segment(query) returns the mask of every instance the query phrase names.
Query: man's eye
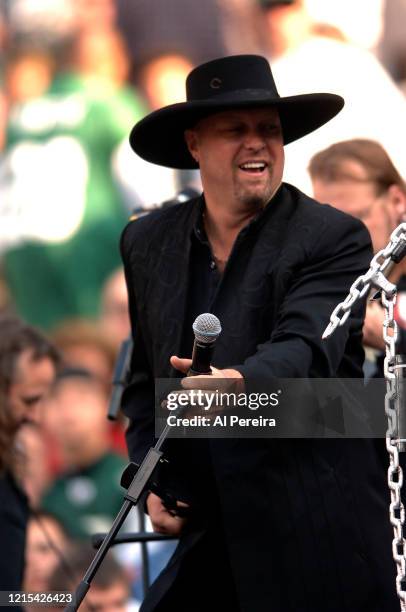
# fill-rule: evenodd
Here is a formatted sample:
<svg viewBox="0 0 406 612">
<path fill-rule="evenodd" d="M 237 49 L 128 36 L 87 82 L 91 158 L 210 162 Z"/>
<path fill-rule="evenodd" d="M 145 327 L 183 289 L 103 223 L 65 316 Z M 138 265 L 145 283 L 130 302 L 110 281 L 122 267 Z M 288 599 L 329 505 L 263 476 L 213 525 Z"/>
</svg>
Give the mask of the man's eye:
<svg viewBox="0 0 406 612">
<path fill-rule="evenodd" d="M 31 406 L 36 404 L 37 403 L 41 400 L 41 395 L 36 395 L 38 396 L 31 396 L 22 398 L 23 403 L 27 406 Z"/>
<path fill-rule="evenodd" d="M 235 125 L 233 126 L 228 126 L 224 128 L 224 132 L 229 133 L 236 133 L 240 132 L 242 128 L 239 126 Z"/>
<path fill-rule="evenodd" d="M 269 125 L 265 125 L 263 129 L 264 133 L 269 134 L 279 134 L 281 130 L 280 126 L 279 125 L 271 124 L 267 124 Z"/>
</svg>

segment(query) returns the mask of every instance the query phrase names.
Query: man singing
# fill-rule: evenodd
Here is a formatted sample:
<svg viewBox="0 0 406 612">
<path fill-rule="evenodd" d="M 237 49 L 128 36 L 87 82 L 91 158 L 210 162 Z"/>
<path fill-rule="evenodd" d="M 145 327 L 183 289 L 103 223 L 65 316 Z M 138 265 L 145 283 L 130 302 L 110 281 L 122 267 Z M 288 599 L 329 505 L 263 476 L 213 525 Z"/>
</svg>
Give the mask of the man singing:
<svg viewBox="0 0 406 612">
<path fill-rule="evenodd" d="M 283 181 L 284 145 L 308 134 L 334 117 L 344 105 L 341 97 L 329 93 L 279 97 L 268 62 L 260 56 L 242 55 L 215 60 L 195 68 L 186 79 L 187 101 L 157 110 L 135 125 L 129 139 L 134 150 L 147 161 L 174 168 L 199 169 L 204 192 L 200 197 L 131 222 L 124 232 L 121 246 L 128 288 L 134 343 L 131 377 L 122 405 L 129 419 L 128 444 L 132 460 L 139 462 L 154 443 L 154 379 L 188 373 L 193 343 L 192 323 L 200 313 L 213 312 L 221 321 L 222 333 L 214 348 L 212 377 L 237 382 L 242 389 L 252 379 L 362 377 L 363 350 L 361 345 L 364 304 L 355 306 L 346 324 L 327 341 L 320 340 L 334 306 L 344 299 L 353 280 L 367 269 L 371 256 L 370 237 L 361 222 L 328 206 L 321 205 Z M 169 439 L 164 450 L 170 466 L 159 490 L 148 495 L 146 504 L 156 531 L 181 537 L 173 558 L 147 594 L 142 612 L 316 612 L 398 611 L 384 466 L 372 440 L 209 439 Z M 184 387 L 199 389 L 203 381 L 197 377 L 185 379 Z M 168 493 L 177 501 L 176 509 L 167 507 Z"/>
</svg>

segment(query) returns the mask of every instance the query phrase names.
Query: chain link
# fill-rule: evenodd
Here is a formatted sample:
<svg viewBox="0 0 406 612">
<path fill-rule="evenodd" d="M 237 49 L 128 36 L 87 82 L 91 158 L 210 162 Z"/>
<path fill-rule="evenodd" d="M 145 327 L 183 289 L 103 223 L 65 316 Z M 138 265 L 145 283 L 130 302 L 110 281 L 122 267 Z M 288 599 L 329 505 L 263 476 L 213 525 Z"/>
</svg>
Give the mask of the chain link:
<svg viewBox="0 0 406 612">
<path fill-rule="evenodd" d="M 355 280 L 351 287 L 348 295 L 343 302 L 339 303 L 333 311 L 330 317 L 330 322 L 323 334 L 323 339 L 331 335 L 337 327 L 344 325 L 348 318 L 352 307 L 357 300 L 363 298 L 369 290 L 372 285 L 384 289 L 387 294 L 394 286 L 385 279 L 383 273 L 392 261 L 391 257 L 401 243 L 406 244 L 406 223 L 402 223 L 391 234 L 390 241 L 387 246 L 376 254 L 371 261 L 369 270 Z"/>
<path fill-rule="evenodd" d="M 406 542 L 403 532 L 403 528 L 405 521 L 405 508 L 401 499 L 401 493 L 403 482 L 403 472 L 399 462 L 399 454 L 401 446 L 398 430 L 397 405 L 402 398 L 398 398 L 398 388 L 395 371 L 396 349 L 396 343 L 398 336 L 398 328 L 394 316 L 394 309 L 396 301 L 396 286 L 389 282 L 383 274 L 393 260 L 391 256 L 406 244 L 406 223 L 402 223 L 392 233 L 388 245 L 373 257 L 368 271 L 354 282 L 346 299 L 335 308 L 331 315 L 329 324 L 323 335 L 324 339 L 333 333 L 337 327 L 344 325 L 349 316 L 351 308 L 356 301 L 366 295 L 372 285 L 381 289 L 381 298 L 385 313 L 383 325 L 383 336 L 385 344 L 384 374 L 386 382 L 385 411 L 388 421 L 388 428 L 386 432 L 386 447 L 389 455 L 388 484 L 390 495 L 389 516 L 394 532 L 392 544 L 392 551 L 397 570 L 396 583 L 396 589 L 400 602 L 401 612 L 406 612 Z"/>
<path fill-rule="evenodd" d="M 400 444 L 398 432 L 398 424 L 396 408 L 398 390 L 397 388 L 395 371 L 396 343 L 398 335 L 398 327 L 394 318 L 394 308 L 397 294 L 391 295 L 382 294 L 382 301 L 385 311 L 385 317 L 383 325 L 383 334 L 386 350 L 384 365 L 384 371 L 386 382 L 385 410 L 388 420 L 388 428 L 386 434 L 386 447 L 389 454 L 388 485 L 390 492 L 390 500 L 389 513 L 394 532 L 394 537 L 392 543 L 392 551 L 397 570 L 396 587 L 401 606 L 401 611 L 406 612 L 406 592 L 403 585 L 406 585 L 406 541 L 404 537 L 403 530 L 405 519 L 405 509 L 401 499 L 401 493 L 403 482 L 403 472 L 399 462 L 399 448 Z"/>
</svg>

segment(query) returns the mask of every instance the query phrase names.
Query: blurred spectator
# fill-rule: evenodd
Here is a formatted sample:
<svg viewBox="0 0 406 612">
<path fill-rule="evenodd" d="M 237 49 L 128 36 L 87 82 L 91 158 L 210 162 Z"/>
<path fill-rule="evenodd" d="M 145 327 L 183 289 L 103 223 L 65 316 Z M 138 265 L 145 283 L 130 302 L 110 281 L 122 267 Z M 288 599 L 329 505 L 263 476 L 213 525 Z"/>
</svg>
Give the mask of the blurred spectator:
<svg viewBox="0 0 406 612">
<path fill-rule="evenodd" d="M 175 199 L 183 189 L 191 188 L 201 192 L 201 184 L 198 170 L 176 170 L 147 162 L 135 154 L 126 139 L 116 152 L 113 162 L 115 177 L 130 215 L 147 212 L 158 207 L 163 203 Z"/>
<path fill-rule="evenodd" d="M 2 0 L 7 6 L 5 12 L 7 26 L 9 31 L 8 42 L 10 46 L 16 42 L 24 41 L 29 43 L 46 45 L 56 48 L 70 36 L 76 26 L 76 16 L 72 0 Z"/>
<path fill-rule="evenodd" d="M 262 26 L 262 16 L 255 0 L 216 0 L 219 7 L 223 40 L 226 48 L 229 55 L 259 53 L 263 54 L 266 40 L 264 28 Z"/>
<path fill-rule="evenodd" d="M 354 139 L 336 143 L 315 155 L 310 161 L 309 170 L 316 199 L 321 202 L 326 202 L 341 210 L 362 220 L 369 230 L 375 253 L 386 246 L 391 233 L 403 219 L 406 213 L 406 185 L 387 153 L 379 143 L 365 139 Z"/>
<path fill-rule="evenodd" d="M 115 177 L 125 200 L 127 208 L 131 212 L 140 208 L 153 208 L 165 201 L 173 199 L 179 191 L 186 187 L 191 187 L 201 190 L 200 176 L 197 170 L 175 170 L 147 162 L 135 154 L 126 139 L 117 150 L 113 162 Z M 166 105 L 184 101 L 186 96 L 185 87 L 185 80 L 187 75 L 193 67 L 190 56 L 174 51 L 167 50 L 158 52 L 145 57 L 144 61 L 138 64 L 137 82 L 152 109 L 157 109 Z"/>
<path fill-rule="evenodd" d="M 74 63 L 79 69 L 82 76 L 90 79 L 97 78 L 103 79 L 106 84 L 110 83 L 112 88 L 117 87 L 123 87 L 122 96 L 124 100 L 124 92 L 131 98 L 130 90 L 126 88 L 126 82 L 129 71 L 129 60 L 126 47 L 123 39 L 117 30 L 108 30 L 103 32 L 93 31 L 85 32 L 78 36 L 76 44 L 74 48 Z"/>
<path fill-rule="evenodd" d="M 5 50 L 8 31 L 6 20 L 6 8 L 4 4 L 0 3 L 0 164 L 1 162 L 1 156 L 5 143 L 5 134 L 7 118 L 7 100 L 4 82 L 4 69 Z M 0 297 L 0 309 L 2 304 L 1 295 Z"/>
<path fill-rule="evenodd" d="M 56 383 L 47 406 L 45 422 L 47 430 L 59 449 L 64 470 L 45 494 L 42 506 L 57 517 L 64 526 L 71 537 L 84 538 L 96 532 L 108 531 L 123 501 L 124 490 L 118 485 L 125 465 L 124 459 L 111 451 L 110 434 L 111 424 L 106 420 L 107 408 L 106 397 L 99 382 L 85 371 L 72 369 L 62 372 Z M 152 580 L 158 575 L 174 550 L 175 544 L 170 542 L 148 544 L 148 552 L 151 565 L 150 569 Z M 141 559 L 139 545 L 135 544 L 120 547 L 117 551 L 126 566 L 130 568 L 132 573 L 136 572 L 135 592 L 141 597 L 142 587 L 139 578 Z M 132 512 L 122 530 L 138 531 L 140 526 L 137 512 Z M 152 530 L 148 520 L 148 531 Z"/>
<path fill-rule="evenodd" d="M 22 46 L 14 47 L 8 51 L 5 64 L 5 89 L 7 93 L 7 102 L 10 107 L 16 104 L 25 102 L 31 99 L 43 95 L 50 85 L 54 71 L 54 61 L 50 50 L 42 47 L 29 46 L 23 45 Z"/>
<path fill-rule="evenodd" d="M 54 329 L 51 335 L 53 341 L 60 351 L 65 362 L 68 366 L 86 369 L 96 377 L 105 387 L 106 395 L 110 394 L 112 378 L 117 354 L 117 345 L 97 322 L 83 319 L 71 319 L 63 322 Z"/>
<path fill-rule="evenodd" d="M 402 175 L 406 175 L 403 136 L 398 127 L 404 123 L 406 112 L 406 100 L 388 74 L 372 54 L 347 42 L 321 35 L 322 30 L 316 25 L 307 9 L 306 0 L 290 0 L 289 4 L 276 0 L 259 0 L 264 6 L 264 15 L 268 26 L 270 50 L 274 77 L 281 95 L 287 96 L 306 91 L 326 91 L 342 95 L 346 101 L 342 112 L 328 124 L 325 129 L 285 147 L 286 169 L 283 179 L 312 194 L 311 182 L 307 172 L 307 166 L 313 154 L 340 140 L 356 138 L 368 138 L 382 143 Z M 276 47 L 278 55 L 271 54 Z"/>
<path fill-rule="evenodd" d="M 127 64 L 123 43 L 116 32 L 101 31 L 97 40 L 90 31 L 77 32 L 71 41 L 66 41 L 65 56 L 58 56 L 61 64 L 49 89 L 44 95 L 14 106 L 11 110 L 7 134 L 7 146 L 0 174 L 1 211 L 3 222 L 0 234 L 0 249 L 9 248 L 4 257 L 4 274 L 17 310 L 29 321 L 48 329 L 66 317 L 80 316 L 97 317 L 101 288 L 108 275 L 119 265 L 118 242 L 121 231 L 127 221 L 127 213 L 112 174 L 111 163 L 115 148 L 127 137 L 131 126 L 144 112 L 144 106 L 131 89 L 123 85 Z"/>
<path fill-rule="evenodd" d="M 405 34 L 406 12 L 406 0 L 388 0 L 385 2 L 384 17 L 384 26 L 382 36 L 378 50 L 379 56 L 384 64 L 401 88 L 406 96 L 406 39 Z"/>
<path fill-rule="evenodd" d="M 116 20 L 116 0 L 2 0 L 2 4 L 7 6 L 4 12 L 12 40 L 19 40 L 42 41 L 53 46 L 63 41 L 74 32 L 105 32 L 114 28 Z"/>
<path fill-rule="evenodd" d="M 274 61 L 279 57 L 295 49 L 308 38 L 312 30 L 313 22 L 308 11 L 306 10 L 304 0 L 258 0 L 260 6 L 263 11 L 263 15 L 267 30 L 267 38 L 266 42 L 271 60 Z"/>
<path fill-rule="evenodd" d="M 153 55 L 162 54 L 169 51 L 187 55 L 194 65 L 229 54 L 248 53 L 258 52 L 262 48 L 263 40 L 256 4 L 253 0 L 208 0 L 198 3 L 187 0 L 171 0 L 170 3 L 164 0 L 139 0 L 132 2 L 117 0 L 118 25 L 126 37 L 135 72 L 139 63 L 143 64 L 145 60 Z"/>
<path fill-rule="evenodd" d="M 136 71 L 140 64 L 144 64 L 145 60 L 152 56 L 166 53 L 167 49 L 190 57 L 193 64 L 218 57 L 226 54 L 227 50 L 223 39 L 221 15 L 217 0 L 207 0 L 198 3 L 187 0 L 138 0 L 132 3 L 125 0 L 116 0 L 118 24 L 125 37 L 133 65 Z"/>
<path fill-rule="evenodd" d="M 345 38 L 355 45 L 372 52 L 375 52 L 382 33 L 383 21 L 383 9 L 388 0 L 358 0 L 355 2 L 352 0 L 319 0 L 304 0 L 308 11 L 313 21 L 319 23 L 321 22 L 338 29 L 343 32 Z"/>
<path fill-rule="evenodd" d="M 116 0 L 71 0 L 75 13 L 78 26 L 81 31 L 89 31 L 100 34 L 108 31 L 114 29 L 117 17 Z"/>
<path fill-rule="evenodd" d="M 106 402 L 112 392 L 112 384 L 116 361 L 122 340 L 121 335 L 127 327 L 128 310 L 124 311 L 127 306 L 127 297 L 123 293 L 123 288 L 119 273 L 116 279 L 116 272 L 107 280 L 107 291 L 103 288 L 102 297 L 102 303 L 106 305 L 102 307 L 102 318 L 99 322 L 79 319 L 66 321 L 57 326 L 51 335 L 53 341 L 60 351 L 67 365 L 85 369 L 94 375 L 104 386 L 106 393 Z M 120 413 L 117 420 L 110 424 L 110 434 L 112 447 L 127 458 L 123 418 Z"/>
<path fill-rule="evenodd" d="M 375 253 L 386 246 L 393 231 L 406 216 L 406 185 L 384 148 L 376 142 L 364 139 L 355 139 L 336 143 L 315 155 L 310 161 L 309 172 L 312 180 L 315 197 L 318 201 L 328 203 L 345 212 L 361 219 L 367 227 L 370 233 Z M 367 352 L 366 375 L 372 373 L 372 365 L 377 361 L 379 374 L 383 375 L 382 362 L 384 357 L 375 351 L 384 351 L 383 328 L 384 312 L 378 301 L 369 302 L 363 332 L 365 346 L 369 348 Z M 398 323 L 406 329 L 406 316 L 402 323 L 401 310 L 406 314 L 405 274 L 406 270 L 406 259 L 392 270 L 390 280 L 397 283 L 400 292 L 398 296 L 396 316 Z M 406 332 L 402 331 L 399 336 L 398 348 L 402 354 L 406 352 Z"/>
<path fill-rule="evenodd" d="M 7 119 L 7 100 L 5 92 L 2 83 L 0 85 L 0 156 L 5 144 L 5 135 Z"/>
<path fill-rule="evenodd" d="M 155 110 L 163 106 L 183 101 L 185 97 L 185 81 L 188 74 L 193 69 L 193 65 L 188 56 L 176 52 L 172 52 L 168 51 L 155 54 L 150 57 L 146 58 L 140 67 L 137 77 L 137 81 L 141 90 L 147 98 L 150 108 Z"/>
<path fill-rule="evenodd" d="M 0 540 L 1 544 L 0 567 L 0 590 L 20 590 L 23 576 L 26 523 L 28 518 L 28 500 L 20 485 L 24 472 L 23 455 L 16 449 L 15 438 L 20 427 L 27 422 L 37 422 L 40 418 L 40 412 L 42 401 L 47 393 L 55 375 L 60 358 L 53 346 L 37 331 L 16 318 L 7 316 L 0 316 L 0 500 Z"/>
<path fill-rule="evenodd" d="M 7 11 L 7 3 L 3 1 L 0 5 L 0 50 L 2 53 L 5 47 L 8 36 Z"/>
<path fill-rule="evenodd" d="M 69 541 L 65 532 L 62 526 L 55 516 L 44 512 L 36 512 L 29 520 L 27 526 L 27 536 L 25 558 L 25 565 L 24 582 L 23 587 L 26 592 L 47 591 L 50 577 L 61 560 L 66 554 Z"/>
<path fill-rule="evenodd" d="M 128 578 L 124 570 L 115 560 L 111 552 L 108 552 L 92 581 L 91 586 L 79 610 L 94 612 L 136 612 L 138 605 L 130 600 L 130 586 Z M 80 543 L 66 557 L 66 562 L 75 569 L 74 582 L 63 565 L 59 565 L 51 576 L 49 581 L 47 590 L 54 591 L 67 591 L 74 592 L 94 557 L 95 553 L 89 546 Z"/>
<path fill-rule="evenodd" d="M 96 532 L 108 530 L 123 502 L 123 492 L 119 483 L 126 462 L 122 457 L 111 451 L 105 389 L 97 379 L 85 370 L 67 369 L 59 375 L 53 387 L 46 411 L 46 424 L 50 434 L 54 436 L 61 453 L 65 470 L 56 480 L 45 494 L 42 504 L 44 509 L 54 514 L 62 523 L 71 537 L 84 538 Z"/>
<path fill-rule="evenodd" d="M 130 325 L 128 307 L 128 299 L 127 288 L 123 269 L 121 266 L 109 276 L 102 290 L 101 305 L 101 310 L 99 320 L 99 324 L 103 332 L 114 344 L 118 352 L 123 341 L 128 338 L 130 331 Z"/>
<path fill-rule="evenodd" d="M 28 498 L 30 507 L 37 509 L 45 489 L 49 486 L 53 478 L 55 466 L 52 450 L 52 445 L 50 446 L 48 437 L 43 427 L 35 423 L 24 423 L 18 431 L 16 440 L 18 447 L 22 449 L 24 460 L 24 469 L 21 479 L 22 486 Z"/>
</svg>

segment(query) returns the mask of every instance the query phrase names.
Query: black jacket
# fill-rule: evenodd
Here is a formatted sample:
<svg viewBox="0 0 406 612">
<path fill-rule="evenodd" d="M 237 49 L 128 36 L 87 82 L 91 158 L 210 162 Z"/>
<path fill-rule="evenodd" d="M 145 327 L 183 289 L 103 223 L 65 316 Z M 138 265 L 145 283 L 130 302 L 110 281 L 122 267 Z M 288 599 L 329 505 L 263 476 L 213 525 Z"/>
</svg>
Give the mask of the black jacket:
<svg viewBox="0 0 406 612">
<path fill-rule="evenodd" d="M 17 485 L 10 473 L 6 472 L 0 476 L 0 540 L 1 544 L 0 557 L 0 591 L 21 591 L 25 564 L 25 553 L 26 527 L 29 515 L 28 502 L 27 498 L 23 492 Z M 17 611 L 17 608 L 9 608 Z"/>
<path fill-rule="evenodd" d="M 371 440 L 209 440 L 209 470 L 216 484 L 215 528 L 224 535 L 242 612 L 357 611 L 399 610 L 395 592 L 385 471 Z M 237 368 L 247 378 L 361 377 L 363 304 L 356 305 L 348 322 L 327 341 L 320 340 L 334 306 L 345 298 L 354 279 L 367 269 L 371 256 L 369 235 L 361 222 L 328 206 L 318 204 L 291 186 L 284 183 L 262 214 L 239 234 L 228 262 L 212 308 L 224 328 L 215 348 L 213 366 Z M 186 300 L 191 234 L 203 202 L 194 200 L 153 214 L 128 225 L 122 237 L 122 253 L 128 287 L 134 339 L 131 380 L 124 396 L 123 408 L 130 420 L 128 442 L 131 459 L 139 461 L 154 441 L 154 378 L 175 376 L 169 362 L 170 355 L 179 353 Z M 171 462 L 174 486 L 180 493 L 190 490 L 194 502 L 207 484 L 203 473 L 196 475 L 192 443 L 178 439 L 168 444 L 167 453 Z M 154 586 L 142 610 L 151 610 L 171 585 L 197 537 L 196 532 L 185 534 L 171 563 Z M 208 515 L 212 490 L 204 497 Z"/>
</svg>

